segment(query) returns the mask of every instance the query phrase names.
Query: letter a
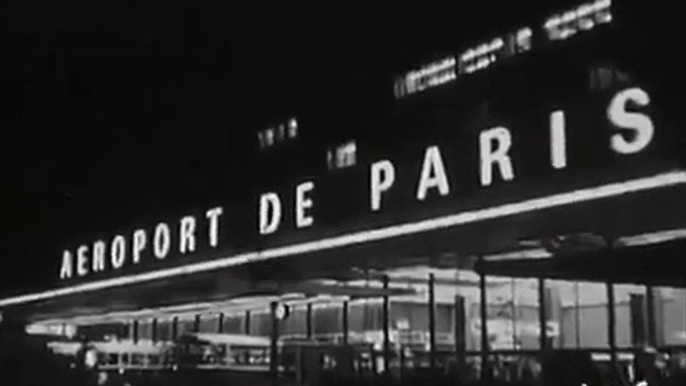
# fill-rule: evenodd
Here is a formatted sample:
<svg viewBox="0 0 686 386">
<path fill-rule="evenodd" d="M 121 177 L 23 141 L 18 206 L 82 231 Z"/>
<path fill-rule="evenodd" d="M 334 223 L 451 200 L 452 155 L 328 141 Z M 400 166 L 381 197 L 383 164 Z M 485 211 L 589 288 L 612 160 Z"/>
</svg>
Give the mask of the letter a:
<svg viewBox="0 0 686 386">
<path fill-rule="evenodd" d="M 427 190 L 431 188 L 438 188 L 440 195 L 443 196 L 447 195 L 450 191 L 444 166 L 439 148 L 436 146 L 432 146 L 426 149 L 426 150 L 419 183 L 417 191 L 417 199 L 421 201 L 425 200 L 427 194 Z"/>
</svg>

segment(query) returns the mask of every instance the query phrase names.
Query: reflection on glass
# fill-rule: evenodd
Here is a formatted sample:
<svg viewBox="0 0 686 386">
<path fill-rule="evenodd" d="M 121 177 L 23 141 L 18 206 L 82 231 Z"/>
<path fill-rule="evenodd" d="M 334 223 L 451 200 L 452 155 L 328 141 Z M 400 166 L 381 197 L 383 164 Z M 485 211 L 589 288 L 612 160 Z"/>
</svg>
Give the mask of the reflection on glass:
<svg viewBox="0 0 686 386">
<path fill-rule="evenodd" d="M 231 313 L 225 313 L 224 316 L 222 332 L 230 334 L 240 334 L 245 333 L 245 312 L 233 312 Z"/>
<path fill-rule="evenodd" d="M 257 310 L 251 311 L 250 322 L 250 335 L 263 336 L 270 336 L 271 332 L 271 319 L 270 310 L 266 309 Z"/>
<path fill-rule="evenodd" d="M 642 286 L 625 284 L 615 284 L 614 288 L 616 325 L 615 329 L 616 343 L 618 348 L 631 347 L 641 347 L 649 342 L 648 333 L 648 317 L 647 306 L 646 287 Z"/>
<path fill-rule="evenodd" d="M 609 347 L 607 332 L 608 314 L 607 308 L 608 304 L 605 284 L 597 283 L 546 280 L 547 290 L 547 304 L 549 309 L 548 314 L 553 322 L 549 332 L 557 326 L 558 334 L 552 336 L 552 342 L 553 348 L 605 348 Z"/>
<path fill-rule="evenodd" d="M 138 339 L 141 340 L 152 340 L 152 330 L 153 328 L 152 319 L 147 319 L 145 320 L 139 320 L 138 323 Z"/>
<path fill-rule="evenodd" d="M 199 327 L 199 331 L 205 333 L 213 333 L 218 332 L 219 315 L 215 313 L 209 313 L 201 316 Z"/>
<path fill-rule="evenodd" d="M 298 337 L 301 338 L 305 337 L 307 333 L 307 306 L 304 304 L 300 305 L 295 305 L 291 306 L 289 317 L 282 321 L 280 326 L 281 330 L 281 335 L 286 338 Z M 316 325 L 318 321 L 313 317 L 313 324 Z"/>
<path fill-rule="evenodd" d="M 538 293 L 538 281 L 534 279 L 516 279 L 487 277 L 487 309 L 489 342 L 491 350 L 528 350 L 540 348 L 539 304 Z"/>
<path fill-rule="evenodd" d="M 654 302 L 658 345 L 663 345 L 672 346 L 679 345 L 683 346 L 686 345 L 686 289 L 680 288 L 668 288 L 662 287 L 654 289 Z"/>
<path fill-rule="evenodd" d="M 293 138 L 297 137 L 298 133 L 298 126 L 297 122 L 295 118 L 291 118 L 288 123 L 288 134 L 289 138 Z"/>
<path fill-rule="evenodd" d="M 157 326 L 157 341 L 172 341 L 172 323 L 171 319 L 167 318 L 168 319 L 158 319 Z"/>
<path fill-rule="evenodd" d="M 177 336 L 181 336 L 185 334 L 195 333 L 195 315 L 181 315 L 178 319 L 178 325 L 177 329 L 178 333 Z"/>
<path fill-rule="evenodd" d="M 313 323 L 313 334 L 324 339 L 332 340 L 334 336 L 337 336 L 343 333 L 342 312 L 342 305 L 335 303 L 330 304 L 317 304 L 313 305 L 312 313 Z"/>
</svg>

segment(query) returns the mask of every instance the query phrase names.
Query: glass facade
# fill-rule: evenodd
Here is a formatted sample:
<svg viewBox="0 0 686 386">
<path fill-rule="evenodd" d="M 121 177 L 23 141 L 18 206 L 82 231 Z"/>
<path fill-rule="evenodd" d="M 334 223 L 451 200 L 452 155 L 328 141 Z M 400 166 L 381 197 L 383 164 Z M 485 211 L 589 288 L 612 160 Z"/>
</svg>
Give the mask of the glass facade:
<svg viewBox="0 0 686 386">
<path fill-rule="evenodd" d="M 666 353 L 686 349 L 686 289 L 630 284 L 487 276 L 482 277 L 470 269 L 434 269 L 426 267 L 412 267 L 383 272 L 388 277 L 387 298 L 378 292 L 385 287 L 381 279 L 352 281 L 347 285 L 371 291 L 369 296 L 349 297 L 299 296 L 297 300 L 282 300 L 289 308 L 288 316 L 277 322 L 282 342 L 316 342 L 341 347 L 348 343 L 364 361 L 360 365 L 375 374 L 383 374 L 386 368 L 395 378 L 419 368 L 439 370 L 447 374 L 459 368 L 464 376 L 473 378 L 488 377 L 504 380 L 523 380 L 539 372 L 547 351 L 587 354 L 608 373 L 612 373 L 610 362 L 615 361 L 623 376 L 633 379 L 635 351 L 649 346 Z M 156 317 L 127 318 L 118 322 L 78 324 L 77 333 L 92 342 L 117 341 L 141 346 L 170 344 L 181 336 L 196 333 L 223 333 L 261 338 L 266 351 L 272 330 L 272 317 L 269 306 L 270 299 L 257 300 L 254 307 L 243 303 L 239 309 L 215 307 L 211 312 L 167 314 Z M 385 331 L 389 340 L 385 345 Z"/>
<path fill-rule="evenodd" d="M 545 319 L 547 346 L 553 349 L 606 351 L 611 348 L 610 331 L 614 331 L 614 345 L 619 351 L 649 346 L 668 348 L 686 345 L 686 289 L 627 284 L 612 284 L 614 301 L 609 301 L 608 284 L 596 282 L 545 280 L 542 299 L 539 280 L 485 276 L 485 309 L 481 306 L 480 276 L 469 270 L 437 270 L 433 280 L 434 310 L 430 311 L 430 284 L 426 269 L 408 269 L 397 275 L 389 271 L 389 289 L 400 293 L 389 296 L 388 330 L 391 342 L 396 346 L 407 346 L 416 351 L 428 351 L 433 331 L 436 350 L 448 352 L 462 351 L 475 354 L 482 351 L 482 313 L 486 315 L 487 352 L 535 352 L 541 350 L 541 321 Z M 184 314 L 115 321 L 78 324 L 77 333 L 93 340 L 142 340 L 171 341 L 176 337 L 197 332 L 270 336 L 272 323 L 268 307 L 261 305 L 254 309 L 216 311 L 204 314 Z M 309 338 L 341 343 L 347 325 L 349 342 L 370 342 L 381 348 L 383 339 L 384 299 L 378 296 L 347 300 L 347 322 L 342 299 L 309 303 L 305 299 L 289 306 L 289 316 L 279 322 L 279 335 L 285 338 Z M 380 280 L 366 282 L 359 285 L 377 289 L 383 285 Z M 614 314 L 614 326 L 610 328 L 610 311 Z"/>
</svg>

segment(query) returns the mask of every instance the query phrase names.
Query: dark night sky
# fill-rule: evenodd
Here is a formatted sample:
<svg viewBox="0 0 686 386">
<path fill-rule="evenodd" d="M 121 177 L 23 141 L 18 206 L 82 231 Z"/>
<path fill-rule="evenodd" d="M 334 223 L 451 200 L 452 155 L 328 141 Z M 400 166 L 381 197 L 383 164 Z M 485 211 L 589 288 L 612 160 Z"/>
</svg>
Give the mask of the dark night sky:
<svg viewBox="0 0 686 386">
<path fill-rule="evenodd" d="M 438 51 L 455 51 L 466 42 L 488 37 L 530 17 L 556 8 L 552 1 L 481 1 L 472 7 L 418 2 L 413 6 L 398 3 L 388 6 L 341 3 L 335 6 L 316 3 L 211 1 L 207 2 L 130 2 L 122 7 L 89 2 L 67 6 L 44 5 L 40 1 L 4 3 L 0 66 L 3 142 L 3 167 L 0 292 L 39 285 L 56 274 L 61 248 L 69 238 L 95 230 L 106 231 L 131 222 L 136 216 L 161 214 L 216 200 L 230 200 L 242 181 L 251 177 L 255 130 L 275 118 L 294 111 L 318 117 L 314 122 L 325 122 L 333 113 L 345 120 L 346 113 L 363 120 L 381 110 L 391 100 L 390 74 L 407 68 Z M 331 130 L 323 125 L 316 130 Z"/>
</svg>

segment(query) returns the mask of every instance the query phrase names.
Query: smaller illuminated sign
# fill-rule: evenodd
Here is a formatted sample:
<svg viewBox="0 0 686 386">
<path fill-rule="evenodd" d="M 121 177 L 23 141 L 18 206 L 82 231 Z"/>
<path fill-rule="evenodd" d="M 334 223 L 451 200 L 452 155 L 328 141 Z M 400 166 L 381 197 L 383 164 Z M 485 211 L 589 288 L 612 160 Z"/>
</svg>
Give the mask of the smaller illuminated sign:
<svg viewBox="0 0 686 386">
<path fill-rule="evenodd" d="M 532 46 L 532 28 L 524 27 L 513 32 L 467 49 L 458 58 L 451 56 L 429 63 L 416 70 L 411 71 L 396 79 L 394 86 L 394 92 L 397 99 L 448 83 L 456 80 L 459 74 L 463 75 L 470 74 L 488 67 L 496 61 L 513 55 L 529 51 Z"/>
<path fill-rule="evenodd" d="M 288 120 L 288 138 L 296 138 L 298 134 L 298 124 L 296 118 L 292 118 Z"/>
<path fill-rule="evenodd" d="M 533 32 L 530 28 L 524 27 L 515 31 L 492 40 L 467 49 L 460 56 L 459 70 L 460 74 L 470 74 L 487 68 L 497 61 L 531 50 Z"/>
<path fill-rule="evenodd" d="M 357 146 L 355 141 L 349 141 L 333 149 L 327 151 L 327 165 L 330 170 L 344 168 L 353 166 L 356 164 L 356 160 Z"/>
<path fill-rule="evenodd" d="M 462 67 L 465 73 L 471 73 L 487 67 L 496 60 L 496 54 L 500 49 L 504 47 L 504 42 L 502 38 L 496 38 L 490 42 L 481 44 L 474 48 L 468 49 L 460 56 Z"/>
<path fill-rule="evenodd" d="M 257 133 L 260 149 L 266 149 L 288 140 L 297 138 L 298 134 L 298 123 L 296 118 L 293 117 L 286 120 L 259 131 Z"/>
<path fill-rule="evenodd" d="M 583 4 L 573 9 L 557 13 L 546 20 L 544 27 L 550 40 L 563 40 L 572 36 L 581 31 L 588 31 L 599 25 L 610 23 L 612 20 L 611 8 L 612 0 L 598 0 L 594 2 Z"/>
<path fill-rule="evenodd" d="M 394 89 L 396 98 L 400 98 L 404 96 L 416 93 L 431 88 L 439 86 L 452 81 L 456 79 L 456 59 L 452 56 L 431 63 L 422 67 L 417 70 L 411 71 L 396 80 Z"/>
</svg>

